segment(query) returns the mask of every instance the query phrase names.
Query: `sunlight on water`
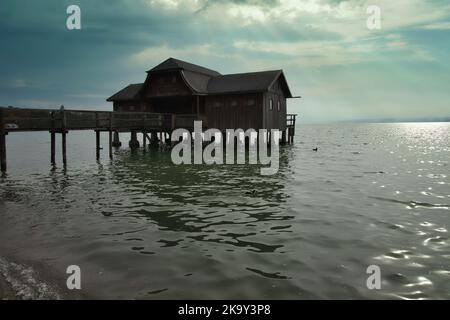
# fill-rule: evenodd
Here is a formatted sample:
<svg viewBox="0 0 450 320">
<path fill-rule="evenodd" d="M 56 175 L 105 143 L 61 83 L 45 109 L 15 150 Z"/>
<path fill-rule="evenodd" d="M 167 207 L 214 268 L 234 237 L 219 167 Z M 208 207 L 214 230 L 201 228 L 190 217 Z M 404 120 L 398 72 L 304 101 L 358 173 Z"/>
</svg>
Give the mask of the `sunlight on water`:
<svg viewBox="0 0 450 320">
<path fill-rule="evenodd" d="M 87 276 L 85 290 L 93 297 L 112 298 L 387 298 L 409 299 L 450 298 L 450 242 L 449 238 L 450 192 L 449 164 L 450 144 L 450 125 L 445 123 L 341 125 L 299 125 L 295 144 L 281 149 L 280 172 L 274 176 L 260 176 L 258 167 L 247 165 L 219 166 L 175 166 L 170 162 L 170 152 L 116 150 L 112 162 L 108 161 L 107 150 L 102 150 L 102 161 L 95 163 L 94 133 L 71 133 L 68 137 L 68 169 L 49 167 L 49 134 L 9 134 L 8 139 L 9 173 L 0 180 L 0 255 L 10 256 L 20 261 L 37 261 L 46 270 L 50 281 L 57 283 L 69 264 L 79 264 Z M 382 290 L 369 290 L 366 286 L 366 267 L 371 264 L 380 265 L 382 274 Z"/>
</svg>

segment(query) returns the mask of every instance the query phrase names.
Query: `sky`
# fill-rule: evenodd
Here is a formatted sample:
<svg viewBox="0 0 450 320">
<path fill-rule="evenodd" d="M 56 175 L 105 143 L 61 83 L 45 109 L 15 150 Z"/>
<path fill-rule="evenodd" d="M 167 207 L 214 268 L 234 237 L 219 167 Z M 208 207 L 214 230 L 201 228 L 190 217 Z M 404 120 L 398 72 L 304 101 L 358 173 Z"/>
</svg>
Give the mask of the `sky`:
<svg viewBox="0 0 450 320">
<path fill-rule="evenodd" d="M 67 108 L 111 110 L 113 106 L 105 99 L 130 83 L 139 83 L 145 81 L 146 71 L 170 57 L 192 62 L 218 71 L 223 74 L 279 69 L 283 69 L 292 93 L 303 98 L 288 100 L 288 112 L 298 114 L 301 122 L 320 122 L 358 120 L 450 118 L 450 2 L 446 0 L 348 0 L 85 0 L 81 1 L 49 0 L 2 0 L 0 4 L 0 106 L 54 108 L 63 105 Z M 81 11 L 81 30 L 69 30 L 66 25 L 67 9 L 71 5 L 78 5 Z M 367 28 L 367 21 L 374 13 L 366 10 L 372 4 L 380 9 L 380 29 Z"/>
</svg>

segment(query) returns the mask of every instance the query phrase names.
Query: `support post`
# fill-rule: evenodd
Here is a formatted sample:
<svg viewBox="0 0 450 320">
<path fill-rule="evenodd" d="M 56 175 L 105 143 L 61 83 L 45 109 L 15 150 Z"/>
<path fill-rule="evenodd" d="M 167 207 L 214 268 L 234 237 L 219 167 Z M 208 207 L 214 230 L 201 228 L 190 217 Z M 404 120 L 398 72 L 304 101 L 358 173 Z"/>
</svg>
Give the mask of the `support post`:
<svg viewBox="0 0 450 320">
<path fill-rule="evenodd" d="M 0 135 L 0 153 L 1 167 L 1 171 L 2 173 L 6 172 L 7 168 L 6 151 L 6 134 L 4 130 L 1 130 Z M 3 127 L 3 122 L 2 125 Z"/>
<path fill-rule="evenodd" d="M 96 135 L 96 160 L 98 161 L 100 158 L 100 131 L 97 130 L 95 131 Z"/>
<path fill-rule="evenodd" d="M 54 113 L 52 110 L 51 115 L 51 128 L 50 132 L 51 144 L 51 157 L 50 155 L 51 164 L 54 165 L 56 164 L 55 157 L 55 151 L 56 145 L 55 138 L 56 140 L 55 125 Z"/>
<path fill-rule="evenodd" d="M 286 132 L 287 130 L 286 129 L 282 131 L 281 142 L 282 145 L 285 145 L 286 143 Z"/>
<path fill-rule="evenodd" d="M 55 165 L 56 161 L 55 160 L 55 155 L 56 143 L 55 138 L 56 140 L 56 134 L 54 130 L 50 131 L 51 143 L 51 164 L 54 165 Z"/>
<path fill-rule="evenodd" d="M 130 149 L 134 149 L 139 148 L 139 141 L 137 139 L 137 132 L 133 130 L 132 132 L 131 130 L 131 138 L 129 142 L 129 145 Z"/>
<path fill-rule="evenodd" d="M 120 147 L 121 145 L 119 134 L 120 133 L 116 130 L 115 129 L 114 134 L 112 145 L 114 147 Z"/>
<path fill-rule="evenodd" d="M 112 143 L 112 136 L 113 118 L 113 113 L 110 113 L 109 122 L 109 137 L 108 141 L 109 157 L 111 161 L 113 158 Z"/>
<path fill-rule="evenodd" d="M 0 110 L 0 161 L 1 173 L 5 173 L 7 169 L 6 150 L 6 137 L 5 126 L 3 110 L 1 108 Z"/>
<path fill-rule="evenodd" d="M 109 157 L 112 161 L 113 157 L 112 144 L 112 130 L 109 130 Z"/>
<path fill-rule="evenodd" d="M 66 147 L 66 133 L 67 135 L 66 126 L 66 115 L 64 110 L 64 106 L 61 106 L 62 132 L 62 151 L 63 165 L 65 168 L 67 164 Z"/>
<path fill-rule="evenodd" d="M 67 164 L 66 147 L 66 135 L 67 133 L 65 129 L 64 130 L 62 133 L 62 154 L 64 168 Z"/>
<path fill-rule="evenodd" d="M 145 152 L 146 149 L 146 138 L 147 140 L 146 135 L 146 131 L 144 130 L 142 134 L 143 138 L 143 148 Z"/>
</svg>

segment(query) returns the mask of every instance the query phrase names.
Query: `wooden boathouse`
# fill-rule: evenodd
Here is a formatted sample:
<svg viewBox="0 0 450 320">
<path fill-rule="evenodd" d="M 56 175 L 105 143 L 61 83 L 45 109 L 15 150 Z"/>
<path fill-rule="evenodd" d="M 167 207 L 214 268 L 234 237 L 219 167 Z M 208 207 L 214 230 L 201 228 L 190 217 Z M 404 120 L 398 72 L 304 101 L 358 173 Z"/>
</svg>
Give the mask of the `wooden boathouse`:
<svg viewBox="0 0 450 320">
<path fill-rule="evenodd" d="M 108 132 L 109 158 L 113 157 L 112 148 L 120 146 L 119 132 L 131 132 L 130 148 L 139 148 L 137 133 L 143 133 L 143 147 L 146 148 L 147 141 L 152 145 L 171 143 L 170 134 L 177 128 L 193 129 L 194 121 L 201 120 L 204 128 L 215 128 L 224 132 L 227 129 L 278 129 L 282 132 L 280 144 L 292 143 L 294 139 L 296 114 L 287 114 L 286 99 L 293 98 L 282 70 L 222 75 L 216 71 L 176 59 L 170 58 L 148 71 L 145 83 L 129 85 L 106 100 L 113 102 L 113 111 L 97 111 L 58 109 L 44 109 L 0 107 L 0 165 L 2 173 L 7 170 L 6 137 L 10 132 L 31 131 L 48 131 L 51 137 L 50 150 L 50 162 L 55 165 L 55 141 L 57 133 L 61 135 L 62 157 L 63 165 L 67 165 L 66 144 L 67 134 L 73 130 L 93 130 L 96 134 L 96 159 L 100 159 L 100 132 Z"/>
<path fill-rule="evenodd" d="M 293 98 L 284 74 L 282 70 L 229 74 L 223 75 L 216 71 L 204 67 L 180 60 L 169 58 L 148 71 L 145 81 L 141 83 L 129 85 L 107 99 L 107 101 L 113 102 L 113 112 L 145 112 L 165 114 L 172 114 L 181 126 L 184 122 L 186 127 L 192 126 L 193 120 L 201 120 L 204 128 L 215 128 L 224 132 L 227 129 L 279 129 L 282 133 L 282 141 L 292 140 L 295 131 L 287 131 L 287 99 Z M 114 143 L 118 144 L 116 134 Z M 292 122 L 294 117 L 290 116 Z"/>
</svg>

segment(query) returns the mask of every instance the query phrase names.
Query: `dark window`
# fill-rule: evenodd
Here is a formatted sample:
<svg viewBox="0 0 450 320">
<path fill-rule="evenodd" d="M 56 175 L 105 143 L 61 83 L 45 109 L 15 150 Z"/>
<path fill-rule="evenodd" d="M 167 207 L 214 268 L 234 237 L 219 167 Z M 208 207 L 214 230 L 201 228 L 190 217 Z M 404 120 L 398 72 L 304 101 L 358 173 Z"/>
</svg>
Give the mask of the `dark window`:
<svg viewBox="0 0 450 320">
<path fill-rule="evenodd" d="M 238 105 L 237 100 L 233 99 L 232 99 L 230 103 L 231 106 L 237 106 Z"/>
<path fill-rule="evenodd" d="M 281 108 L 280 104 L 281 105 L 280 101 L 278 99 L 277 105 L 277 109 L 279 112 Z"/>
<path fill-rule="evenodd" d="M 251 106 L 255 105 L 255 99 L 249 99 L 247 103 L 248 103 L 249 106 Z"/>
<path fill-rule="evenodd" d="M 273 110 L 273 101 L 271 98 L 269 101 L 269 110 Z"/>
</svg>

